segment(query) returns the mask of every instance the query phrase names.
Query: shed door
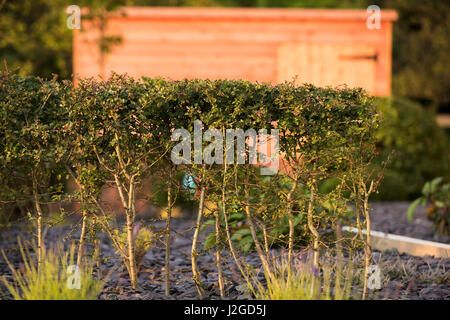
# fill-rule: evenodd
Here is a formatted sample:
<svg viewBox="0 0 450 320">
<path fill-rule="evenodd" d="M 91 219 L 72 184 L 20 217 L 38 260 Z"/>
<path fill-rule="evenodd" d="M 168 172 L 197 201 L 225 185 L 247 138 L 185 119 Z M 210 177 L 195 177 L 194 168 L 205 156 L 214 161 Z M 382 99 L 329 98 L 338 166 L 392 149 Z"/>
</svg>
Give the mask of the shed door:
<svg viewBox="0 0 450 320">
<path fill-rule="evenodd" d="M 377 57 L 375 47 L 370 45 L 352 44 L 291 43 L 281 45 L 278 49 L 277 66 L 277 82 L 290 81 L 296 76 L 296 84 L 307 83 L 311 83 L 318 86 L 337 86 L 346 84 L 350 87 L 362 87 L 372 94 L 375 90 L 376 62 Z"/>
</svg>

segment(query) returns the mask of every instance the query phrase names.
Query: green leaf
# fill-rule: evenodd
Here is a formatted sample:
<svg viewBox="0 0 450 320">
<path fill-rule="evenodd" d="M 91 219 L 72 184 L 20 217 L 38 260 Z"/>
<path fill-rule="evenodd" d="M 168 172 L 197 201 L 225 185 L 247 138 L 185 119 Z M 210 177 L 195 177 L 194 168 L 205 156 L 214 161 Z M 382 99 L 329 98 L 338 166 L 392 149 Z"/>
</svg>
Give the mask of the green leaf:
<svg viewBox="0 0 450 320">
<path fill-rule="evenodd" d="M 234 213 L 228 216 L 228 221 L 230 222 L 234 220 L 241 220 L 245 218 L 244 214 L 242 213 Z"/>
<path fill-rule="evenodd" d="M 242 228 L 244 229 L 240 229 L 234 233 L 231 237 L 231 240 L 237 240 L 242 238 L 246 235 L 250 235 L 251 233 L 250 229 L 246 228 Z"/>
<path fill-rule="evenodd" d="M 303 218 L 303 214 L 301 213 L 302 214 L 298 214 L 294 219 L 294 224 L 295 226 L 299 224 L 297 223 L 300 223 Z"/>
<path fill-rule="evenodd" d="M 430 182 L 426 182 L 423 187 L 422 190 L 422 194 L 424 195 L 428 195 L 430 193 L 431 189 L 431 187 Z"/>
<path fill-rule="evenodd" d="M 216 243 L 216 239 L 215 234 L 210 234 L 205 241 L 204 246 L 204 247 L 206 250 L 212 248 L 215 244 Z"/>
<path fill-rule="evenodd" d="M 240 248 L 241 246 L 242 251 L 247 252 L 250 250 L 253 244 L 253 238 L 252 240 L 250 236 L 249 238 L 251 239 L 244 238 L 247 240 L 240 243 Z"/>
<path fill-rule="evenodd" d="M 438 177 L 434 179 L 433 179 L 430 184 L 431 186 L 431 193 L 435 192 L 436 191 L 436 187 L 443 181 L 443 177 Z"/>
<path fill-rule="evenodd" d="M 416 211 L 417 207 L 422 200 L 422 198 L 418 198 L 409 206 L 407 214 L 409 221 L 412 221 L 413 219 L 414 212 Z"/>
</svg>

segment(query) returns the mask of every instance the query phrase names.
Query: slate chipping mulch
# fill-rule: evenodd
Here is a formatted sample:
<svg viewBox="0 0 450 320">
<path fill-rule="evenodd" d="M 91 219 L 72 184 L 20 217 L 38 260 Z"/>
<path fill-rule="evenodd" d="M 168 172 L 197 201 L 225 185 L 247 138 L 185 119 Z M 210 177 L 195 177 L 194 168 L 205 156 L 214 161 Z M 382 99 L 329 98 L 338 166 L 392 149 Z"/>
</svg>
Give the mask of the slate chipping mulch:
<svg viewBox="0 0 450 320">
<path fill-rule="evenodd" d="M 103 257 L 108 257 L 102 266 L 103 274 L 115 269 L 98 298 L 104 300 L 118 300 L 199 299 L 191 277 L 190 260 L 191 239 L 193 232 L 191 219 L 174 219 L 172 225 L 177 234 L 173 239 L 171 254 L 171 297 L 164 296 L 164 251 L 157 248 L 152 249 L 145 255 L 139 278 L 139 290 L 133 290 L 121 261 L 114 252 L 106 236 L 102 235 L 101 248 Z M 382 289 L 370 293 L 372 299 L 450 299 L 450 258 L 416 257 L 398 253 L 394 249 L 382 253 L 374 252 L 374 262 L 382 261 L 381 265 L 383 281 Z M 406 219 L 406 213 L 409 203 L 403 202 L 373 203 L 372 225 L 374 230 L 409 236 L 429 240 L 449 243 L 448 237 L 436 238 L 431 228 L 431 223 L 426 220 L 424 208 L 419 208 L 412 223 Z M 213 254 L 202 254 L 198 259 L 208 299 L 220 299 L 217 282 L 217 273 Z M 226 279 L 227 299 L 248 299 L 247 295 L 239 289 L 240 282 L 237 269 L 231 257 L 224 252 L 224 275 Z M 3 230 L 0 236 L 0 248 L 4 249 L 9 260 L 18 268 L 21 260 L 16 241 L 17 235 L 26 236 L 19 227 L 12 227 L 7 230 Z M 67 227 L 58 227 L 50 228 L 46 237 L 46 242 L 59 241 L 72 230 Z M 254 252 L 245 255 L 245 261 L 256 268 L 260 268 L 260 261 Z M 11 273 L 3 257 L 0 255 L 0 274 L 11 280 Z M 11 299 L 4 286 L 0 281 L 0 293 L 4 299 Z M 155 227 L 164 228 L 164 222 L 154 222 Z M 77 237 L 78 232 L 74 232 L 72 236 Z M 274 254 L 279 254 L 279 250 L 274 250 Z"/>
</svg>

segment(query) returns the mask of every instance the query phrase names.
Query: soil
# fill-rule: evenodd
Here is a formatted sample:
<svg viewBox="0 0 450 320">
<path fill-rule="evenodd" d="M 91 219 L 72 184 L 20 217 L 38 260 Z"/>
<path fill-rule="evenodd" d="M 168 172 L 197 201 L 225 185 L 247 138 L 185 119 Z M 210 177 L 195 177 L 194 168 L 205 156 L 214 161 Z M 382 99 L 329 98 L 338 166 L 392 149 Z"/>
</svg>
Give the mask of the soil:
<svg viewBox="0 0 450 320">
<path fill-rule="evenodd" d="M 145 254 L 139 277 L 139 289 L 133 291 L 126 271 L 121 260 L 114 252 L 109 240 L 105 235 L 101 235 L 101 250 L 103 258 L 109 258 L 102 262 L 102 274 L 112 272 L 103 290 L 98 298 L 102 300 L 117 300 L 198 299 L 196 288 L 193 282 L 190 261 L 191 240 L 193 232 L 191 219 L 174 219 L 172 224 L 174 232 L 171 254 L 171 293 L 169 297 L 164 296 L 164 250 L 153 248 Z M 392 251 L 374 252 L 374 262 L 379 265 L 382 275 L 382 289 L 371 291 L 369 297 L 373 299 L 450 299 L 450 258 L 416 257 Z M 423 239 L 434 240 L 431 224 L 427 221 L 422 208 L 418 210 L 412 223 L 406 220 L 406 211 L 409 203 L 373 203 L 373 230 L 418 237 Z M 217 280 L 217 271 L 213 254 L 203 251 L 198 259 L 207 299 L 220 299 Z M 224 275 L 226 279 L 226 288 L 227 296 L 223 299 L 249 299 L 249 295 L 243 290 L 238 271 L 231 257 L 224 252 Z M 26 236 L 23 230 L 17 227 L 11 227 L 1 232 L 0 247 L 17 269 L 21 262 L 20 254 L 17 249 L 17 235 Z M 72 231 L 69 227 L 57 226 L 49 229 L 46 236 L 46 242 L 61 241 Z M 12 280 L 11 272 L 4 258 L 0 256 L 0 275 Z M 252 252 L 245 255 L 245 260 L 257 270 L 261 264 L 256 254 Z M 4 299 L 12 299 L 3 285 L 0 281 L 0 293 Z M 165 222 L 153 222 L 154 228 L 164 228 Z M 76 239 L 80 231 L 74 231 L 71 236 Z M 361 288 L 355 288 L 357 298 Z M 280 254 L 278 250 L 273 250 L 273 255 Z"/>
</svg>

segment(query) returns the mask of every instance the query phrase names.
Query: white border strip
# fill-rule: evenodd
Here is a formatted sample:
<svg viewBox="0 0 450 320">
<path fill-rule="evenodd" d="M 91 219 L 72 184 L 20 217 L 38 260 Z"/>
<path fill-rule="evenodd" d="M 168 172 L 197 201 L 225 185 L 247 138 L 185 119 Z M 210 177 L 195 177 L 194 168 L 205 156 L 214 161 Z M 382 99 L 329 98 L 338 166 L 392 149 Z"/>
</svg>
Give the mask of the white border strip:
<svg viewBox="0 0 450 320">
<path fill-rule="evenodd" d="M 450 257 L 450 245 L 442 243 L 419 239 L 371 230 L 370 234 L 373 240 L 372 243 L 374 249 L 381 250 L 389 249 L 388 247 L 397 249 L 400 252 L 416 255 L 432 255 L 446 258 Z M 360 230 L 357 228 L 353 228 L 345 225 L 341 230 L 356 233 Z M 362 230 L 362 234 L 366 234 L 366 230 Z"/>
</svg>

